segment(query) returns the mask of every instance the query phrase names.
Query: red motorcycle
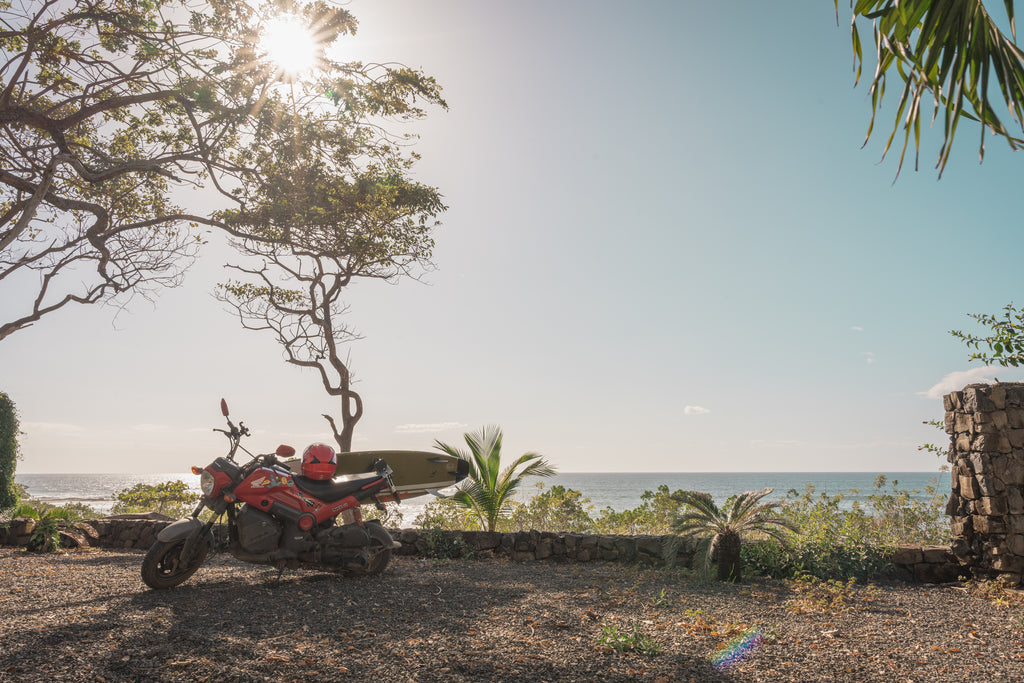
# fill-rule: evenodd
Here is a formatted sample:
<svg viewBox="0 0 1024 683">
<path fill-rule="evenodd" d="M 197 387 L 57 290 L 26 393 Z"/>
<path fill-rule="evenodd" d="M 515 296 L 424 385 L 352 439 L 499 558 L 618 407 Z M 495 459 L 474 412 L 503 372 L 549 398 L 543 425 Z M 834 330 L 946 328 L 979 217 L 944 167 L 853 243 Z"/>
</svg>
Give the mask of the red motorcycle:
<svg viewBox="0 0 1024 683">
<path fill-rule="evenodd" d="M 394 549 L 400 547 L 377 520 L 362 520 L 360 505 L 371 502 L 383 509 L 382 499 L 399 501 L 387 462 L 376 460 L 372 472 L 333 479 L 336 468 L 335 450 L 325 444 L 313 444 L 304 452 L 301 475 L 295 474 L 278 458 L 293 458 L 296 449 L 281 444 L 274 454 L 254 455 L 239 445 L 242 437 L 251 434 L 241 421 L 237 427 L 231 422 L 226 402 L 222 398 L 220 407 L 230 429 L 213 429 L 228 436 L 231 445 L 227 457 L 218 457 L 205 468 L 193 467 L 192 472 L 199 475 L 203 499 L 189 518 L 180 520 L 162 529 L 144 558 L 141 569 L 142 579 L 152 589 L 167 589 L 183 583 L 198 570 L 215 544 L 212 532 L 214 521 L 227 513 L 228 551 L 238 560 L 277 567 L 320 569 L 355 575 L 379 574 L 387 567 Z M 252 460 L 240 466 L 233 458 L 240 447 Z M 205 508 L 213 511 L 206 523 L 198 518 Z"/>
</svg>

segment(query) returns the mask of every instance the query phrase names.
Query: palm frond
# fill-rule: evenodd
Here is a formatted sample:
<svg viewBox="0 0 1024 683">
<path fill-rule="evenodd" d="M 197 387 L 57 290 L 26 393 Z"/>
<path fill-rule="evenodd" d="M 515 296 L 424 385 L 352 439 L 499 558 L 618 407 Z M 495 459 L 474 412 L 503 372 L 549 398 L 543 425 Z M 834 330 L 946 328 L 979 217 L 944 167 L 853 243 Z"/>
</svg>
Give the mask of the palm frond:
<svg viewBox="0 0 1024 683">
<path fill-rule="evenodd" d="M 766 488 L 755 491 L 749 491 L 739 494 L 735 499 L 727 518 L 730 526 L 737 526 L 743 523 L 743 520 L 751 518 L 762 505 L 759 505 L 759 501 L 766 496 L 774 492 L 774 488 Z"/>
<path fill-rule="evenodd" d="M 682 491 L 680 497 L 680 501 L 708 519 L 722 519 L 722 514 L 710 494 L 692 491 Z"/>
<path fill-rule="evenodd" d="M 902 168 L 912 135 L 916 157 L 920 150 L 921 100 L 929 92 L 934 100 L 933 123 L 942 114 L 943 143 L 936 163 L 940 177 L 948 161 L 960 120 L 967 119 L 980 123 L 979 159 L 984 160 L 986 130 L 1005 139 L 1013 150 L 1024 145 L 1024 140 L 1011 133 L 998 115 L 990 97 L 993 80 L 1015 126 L 1024 130 L 1024 53 L 1015 43 L 1014 0 L 1004 0 L 1011 36 L 1003 33 L 981 0 L 859 0 L 855 3 L 851 30 L 858 81 L 864 60 L 856 18 L 861 17 L 872 20 L 877 63 L 871 85 L 872 111 L 866 141 L 870 138 L 884 96 L 886 80 L 893 67 L 904 85 L 895 109 L 895 121 L 883 151 L 885 157 L 902 127 L 902 139 L 897 176 Z"/>
<path fill-rule="evenodd" d="M 546 477 L 554 476 L 557 472 L 540 454 L 528 453 L 521 456 L 501 473 L 499 480 L 499 487 L 503 487 L 513 483 L 516 487 L 527 476 Z M 523 469 L 519 470 L 522 465 L 526 465 Z"/>
<path fill-rule="evenodd" d="M 509 515 L 513 506 L 513 495 L 525 476 L 551 476 L 557 472 L 539 454 L 529 453 L 522 455 L 509 468 L 501 469 L 501 454 L 502 432 L 497 425 L 489 425 L 476 432 L 464 434 L 464 439 L 469 449 L 467 453 L 436 440 L 435 446 L 446 453 L 470 463 L 468 478 L 460 484 L 460 492 L 452 497 L 461 505 L 473 511 L 484 529 L 493 530 L 498 520 Z"/>
</svg>

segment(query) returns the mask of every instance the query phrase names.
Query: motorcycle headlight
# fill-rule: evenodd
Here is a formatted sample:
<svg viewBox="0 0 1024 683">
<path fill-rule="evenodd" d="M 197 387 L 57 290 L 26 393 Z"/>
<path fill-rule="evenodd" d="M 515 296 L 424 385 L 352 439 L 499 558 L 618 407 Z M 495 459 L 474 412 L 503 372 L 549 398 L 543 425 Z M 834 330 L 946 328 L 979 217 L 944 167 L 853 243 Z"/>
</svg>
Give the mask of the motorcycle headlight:
<svg viewBox="0 0 1024 683">
<path fill-rule="evenodd" d="M 200 476 L 200 487 L 204 496 L 208 497 L 212 497 L 215 486 L 215 479 L 212 473 L 204 469 Z"/>
</svg>

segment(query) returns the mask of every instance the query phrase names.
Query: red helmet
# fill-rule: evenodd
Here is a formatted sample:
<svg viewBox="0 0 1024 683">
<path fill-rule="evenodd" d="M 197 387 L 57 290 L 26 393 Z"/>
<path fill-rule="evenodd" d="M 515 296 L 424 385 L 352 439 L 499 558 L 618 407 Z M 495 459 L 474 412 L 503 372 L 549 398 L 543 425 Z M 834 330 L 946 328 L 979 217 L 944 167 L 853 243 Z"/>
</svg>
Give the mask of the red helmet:
<svg viewBox="0 0 1024 683">
<path fill-rule="evenodd" d="M 302 473 L 305 477 L 316 480 L 330 480 L 336 472 L 337 462 L 335 450 L 329 445 L 322 443 L 315 443 L 305 449 L 302 460 Z"/>
</svg>

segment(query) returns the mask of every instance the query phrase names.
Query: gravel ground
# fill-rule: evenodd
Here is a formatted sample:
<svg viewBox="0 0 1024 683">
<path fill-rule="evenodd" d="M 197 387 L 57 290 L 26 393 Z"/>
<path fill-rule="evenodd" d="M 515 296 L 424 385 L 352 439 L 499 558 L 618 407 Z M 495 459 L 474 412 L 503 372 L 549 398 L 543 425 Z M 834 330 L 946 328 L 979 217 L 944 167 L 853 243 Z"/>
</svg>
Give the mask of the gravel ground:
<svg viewBox="0 0 1024 683">
<path fill-rule="evenodd" d="M 41 555 L 0 547 L 0 681 L 413 681 L 491 680 L 560 681 L 1024 681 L 1024 610 L 1013 596 L 994 600 L 962 588 L 895 584 L 876 587 L 816 586 L 756 578 L 736 586 L 696 581 L 686 573 L 638 569 L 603 563 L 580 564 L 515 563 L 499 560 L 443 562 L 397 557 L 382 577 L 354 579 L 307 571 L 286 572 L 278 584 L 276 572 L 216 555 L 185 585 L 168 591 L 151 591 L 140 581 L 140 552 L 93 550 Z M 724 668 L 712 665 L 720 648 L 745 636 L 750 645 L 747 656 Z"/>
</svg>

